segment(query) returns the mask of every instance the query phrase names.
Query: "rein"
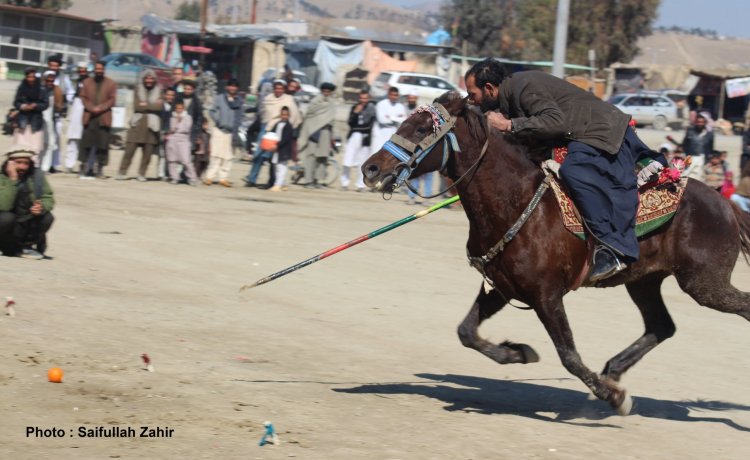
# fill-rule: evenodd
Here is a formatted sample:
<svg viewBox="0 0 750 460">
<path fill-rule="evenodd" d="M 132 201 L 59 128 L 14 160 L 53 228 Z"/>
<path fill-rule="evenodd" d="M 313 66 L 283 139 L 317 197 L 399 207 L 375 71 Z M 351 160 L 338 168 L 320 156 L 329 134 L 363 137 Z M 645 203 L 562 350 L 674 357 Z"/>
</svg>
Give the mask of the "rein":
<svg viewBox="0 0 750 460">
<path fill-rule="evenodd" d="M 405 184 L 413 192 L 422 198 L 431 199 L 442 195 L 462 182 L 469 174 L 473 174 L 484 157 L 488 149 L 490 132 L 486 124 L 485 127 L 486 139 L 479 157 L 473 165 L 451 185 L 434 195 L 422 196 L 407 180 L 419 165 L 439 142 L 443 140 L 443 158 L 438 172 L 442 172 L 447 165 L 451 149 L 455 153 L 461 152 L 454 130 L 456 119 L 440 104 L 435 102 L 433 106 L 420 106 L 414 113 L 425 112 L 430 114 L 433 121 L 433 134 L 426 137 L 420 142 L 416 144 L 397 134 L 393 134 L 390 140 L 385 143 L 383 148 L 401 162 L 394 168 L 394 172 L 385 177 L 396 177 L 389 193 Z"/>
<path fill-rule="evenodd" d="M 545 177 L 536 190 L 531 200 L 514 224 L 506 231 L 501 240 L 492 247 L 485 255 L 477 257 L 471 256 L 467 246 L 467 257 L 471 266 L 478 270 L 483 277 L 486 283 L 490 285 L 493 289 L 498 290 L 490 277 L 486 274 L 486 265 L 505 249 L 505 246 L 516 236 L 538 205 L 543 195 L 550 186 L 551 179 L 549 174 L 545 169 Z M 530 308 L 515 307 L 521 309 L 532 309 Z"/>
</svg>

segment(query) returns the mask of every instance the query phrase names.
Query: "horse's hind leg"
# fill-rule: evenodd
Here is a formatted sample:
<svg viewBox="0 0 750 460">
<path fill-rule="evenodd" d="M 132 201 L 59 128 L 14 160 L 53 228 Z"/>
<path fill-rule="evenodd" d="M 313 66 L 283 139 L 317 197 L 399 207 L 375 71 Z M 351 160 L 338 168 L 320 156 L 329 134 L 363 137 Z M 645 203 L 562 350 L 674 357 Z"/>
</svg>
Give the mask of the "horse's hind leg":
<svg viewBox="0 0 750 460">
<path fill-rule="evenodd" d="M 660 290 L 664 277 L 660 275 L 632 282 L 626 285 L 629 294 L 640 310 L 645 326 L 645 332 L 641 337 L 628 347 L 608 361 L 602 373 L 606 377 L 617 382 L 626 371 L 660 343 L 674 335 L 675 327 L 663 301 Z"/>
<path fill-rule="evenodd" d="M 510 342 L 505 342 L 496 345 L 479 336 L 478 329 L 482 322 L 496 313 L 506 305 L 506 301 L 495 289 L 486 294 L 483 285 L 478 295 L 468 314 L 458 328 L 458 335 L 463 345 L 476 350 L 500 364 L 537 362 L 539 358 L 536 352 L 526 344 L 514 344 Z"/>
<path fill-rule="evenodd" d="M 741 291 L 731 285 L 729 273 L 725 275 L 702 273 L 700 275 L 683 278 L 678 275 L 677 278 L 680 287 L 694 299 L 699 304 L 726 313 L 734 313 L 750 321 L 750 293 Z M 711 271 L 709 267 L 707 272 Z"/>
</svg>

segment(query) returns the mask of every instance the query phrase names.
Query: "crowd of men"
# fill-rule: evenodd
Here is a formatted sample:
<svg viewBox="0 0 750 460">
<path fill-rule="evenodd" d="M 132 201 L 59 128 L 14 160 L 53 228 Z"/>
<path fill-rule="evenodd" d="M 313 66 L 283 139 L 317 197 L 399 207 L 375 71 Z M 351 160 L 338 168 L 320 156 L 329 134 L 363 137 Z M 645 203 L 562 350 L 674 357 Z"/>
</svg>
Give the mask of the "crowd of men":
<svg viewBox="0 0 750 460">
<path fill-rule="evenodd" d="M 229 176 L 239 150 L 245 148 L 250 167 L 244 179 L 245 187 L 256 187 L 276 192 L 287 190 L 290 165 L 295 164 L 304 171 L 303 185 L 307 188 L 327 187 L 326 166 L 333 147 L 333 130 L 336 108 L 334 84 L 322 83 L 320 94 L 303 107 L 300 82 L 289 73 L 260 85 L 256 107 L 246 107 L 236 79 L 230 79 L 209 110 L 205 109 L 196 93 L 196 80 L 184 78 L 182 68 L 174 68 L 170 87 L 161 88 L 153 71 L 145 70 L 140 76 L 133 93 L 132 114 L 125 137 L 124 152 L 115 175 L 115 180 L 126 180 L 136 153 L 140 150 L 135 179 L 145 183 L 152 156 L 156 156 L 156 178 L 175 184 L 233 186 Z M 19 84 L 5 128 L 14 135 L 14 144 L 0 173 L 0 249 L 3 253 L 41 258 L 46 248 L 45 234 L 52 222 L 53 194 L 43 174 L 61 172 L 73 173 L 77 163 L 79 179 L 108 178 L 103 171 L 108 164 L 118 85 L 106 75 L 105 62 L 78 63 L 74 80 L 62 72 L 61 55 L 49 56 L 47 69 L 40 74 L 33 68 L 26 69 L 23 81 Z M 417 107 L 417 95 L 406 95 L 404 104 L 397 88 L 391 87 L 384 100 L 374 103 L 364 89 L 349 112 L 339 189 L 361 191 L 365 189 L 360 166 L 393 135 L 399 126 Z M 713 150 L 713 135 L 707 114 L 696 114 L 680 146 L 662 146 L 662 153 L 668 156 L 682 153 L 693 161 L 687 173 L 723 193 L 732 180 L 722 153 Z M 726 194 L 746 210 L 750 207 L 750 130 L 743 137 L 741 186 Z M 433 192 L 432 173 L 412 182 L 412 188 L 428 195 Z M 241 145 L 238 135 L 247 112 L 256 112 L 255 123 L 247 129 L 247 144 Z M 267 183 L 259 184 L 260 173 L 267 163 L 269 167 Z M 415 204 L 416 195 L 409 189 L 409 204 Z M 9 213 L 24 217 L 14 222 Z"/>
</svg>

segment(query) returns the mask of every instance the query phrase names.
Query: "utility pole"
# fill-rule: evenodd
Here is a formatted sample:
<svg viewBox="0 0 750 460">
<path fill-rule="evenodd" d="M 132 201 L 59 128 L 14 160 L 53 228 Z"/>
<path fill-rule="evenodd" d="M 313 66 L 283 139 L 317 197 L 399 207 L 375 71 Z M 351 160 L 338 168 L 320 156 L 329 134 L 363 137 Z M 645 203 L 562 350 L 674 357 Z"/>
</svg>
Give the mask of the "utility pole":
<svg viewBox="0 0 750 460">
<path fill-rule="evenodd" d="M 251 15 L 250 24 L 256 24 L 256 16 L 257 4 L 257 0 L 253 0 L 252 2 L 251 11 Z"/>
<path fill-rule="evenodd" d="M 563 79 L 565 73 L 564 67 L 567 43 L 567 36 L 570 0 L 558 0 L 557 19 L 556 24 L 553 63 L 553 75 Z"/>
<path fill-rule="evenodd" d="M 596 53 L 595 49 L 588 49 L 588 55 L 590 70 L 591 87 L 590 90 L 592 93 L 596 93 L 595 86 L 595 73 Z"/>
<path fill-rule="evenodd" d="M 205 36 L 206 34 L 207 20 L 208 0 L 201 0 L 200 15 L 200 41 L 199 43 L 201 47 L 205 47 Z M 201 53 L 199 63 L 200 73 L 203 74 L 205 62 L 205 53 Z"/>
</svg>

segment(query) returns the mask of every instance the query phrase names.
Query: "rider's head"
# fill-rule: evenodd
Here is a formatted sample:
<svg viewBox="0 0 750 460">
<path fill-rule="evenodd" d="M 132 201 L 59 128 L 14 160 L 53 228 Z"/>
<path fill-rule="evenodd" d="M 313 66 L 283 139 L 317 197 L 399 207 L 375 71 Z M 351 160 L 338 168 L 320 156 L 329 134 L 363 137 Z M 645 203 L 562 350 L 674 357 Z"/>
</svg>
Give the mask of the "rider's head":
<svg viewBox="0 0 750 460">
<path fill-rule="evenodd" d="M 469 101 L 474 104 L 479 105 L 482 111 L 490 111 L 498 108 L 498 98 L 501 82 L 506 77 L 506 73 L 501 63 L 496 60 L 491 58 L 487 58 L 477 63 L 468 70 L 465 76 L 465 80 L 467 91 L 469 95 Z"/>
</svg>

